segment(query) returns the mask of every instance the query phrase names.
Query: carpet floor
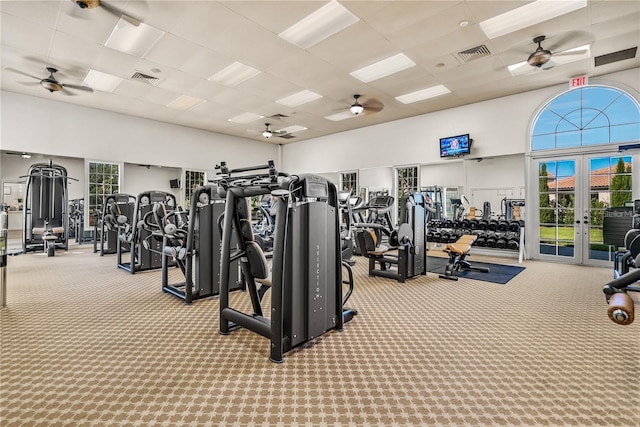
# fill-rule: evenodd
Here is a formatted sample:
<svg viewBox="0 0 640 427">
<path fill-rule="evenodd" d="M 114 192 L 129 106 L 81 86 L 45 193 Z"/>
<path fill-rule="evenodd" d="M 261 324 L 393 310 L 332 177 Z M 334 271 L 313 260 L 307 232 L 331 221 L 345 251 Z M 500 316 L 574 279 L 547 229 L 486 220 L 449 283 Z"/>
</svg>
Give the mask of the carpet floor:
<svg viewBox="0 0 640 427">
<path fill-rule="evenodd" d="M 525 269 L 505 286 L 461 278 L 457 283 L 441 279 L 432 272 L 401 284 L 385 278 L 368 278 L 366 259 L 359 259 L 355 268 L 356 290 L 348 305 L 360 311 L 342 332 L 329 333 L 310 344 L 286 354 L 283 365 L 269 362 L 268 340 L 242 329 L 224 337 L 218 334 L 218 302 L 215 298 L 197 301 L 189 306 L 161 291 L 159 270 L 132 274 L 115 268 L 115 256 L 98 257 L 89 245 L 73 246 L 51 258 L 36 253 L 9 258 L 7 281 L 7 306 L 0 311 L 0 425 L 5 426 L 418 426 L 538 425 L 559 426 L 640 426 L 640 320 L 629 326 L 617 326 L 608 319 L 602 285 L 612 277 L 611 269 L 525 261 Z M 231 299 L 241 307 L 248 295 L 236 292 Z M 479 261 L 501 262 L 493 258 L 473 257 Z"/>
</svg>

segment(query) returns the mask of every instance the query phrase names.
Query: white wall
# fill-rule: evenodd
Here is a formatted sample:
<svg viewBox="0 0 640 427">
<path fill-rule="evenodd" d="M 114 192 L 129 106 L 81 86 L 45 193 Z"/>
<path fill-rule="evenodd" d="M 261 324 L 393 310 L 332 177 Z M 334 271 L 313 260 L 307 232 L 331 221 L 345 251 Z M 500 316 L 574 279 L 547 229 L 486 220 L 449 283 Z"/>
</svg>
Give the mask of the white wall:
<svg viewBox="0 0 640 427">
<path fill-rule="evenodd" d="M 2 91 L 0 105 L 2 113 L 1 146 L 3 150 L 20 151 L 115 162 L 126 162 L 197 169 L 211 169 L 221 161 L 226 161 L 231 168 L 263 164 L 269 159 L 277 160 L 278 150 L 277 145 L 190 128 L 51 100 Z"/>
<path fill-rule="evenodd" d="M 125 163 L 124 168 L 124 180 L 121 188 L 121 192 L 136 196 L 140 193 L 144 191 L 152 190 L 169 192 L 175 196 L 181 206 L 183 202 L 180 193 L 180 189 L 170 189 L 170 180 L 175 179 L 181 179 L 181 169 L 169 167 L 160 167 L 153 166 L 148 168 L 134 164 Z"/>
</svg>

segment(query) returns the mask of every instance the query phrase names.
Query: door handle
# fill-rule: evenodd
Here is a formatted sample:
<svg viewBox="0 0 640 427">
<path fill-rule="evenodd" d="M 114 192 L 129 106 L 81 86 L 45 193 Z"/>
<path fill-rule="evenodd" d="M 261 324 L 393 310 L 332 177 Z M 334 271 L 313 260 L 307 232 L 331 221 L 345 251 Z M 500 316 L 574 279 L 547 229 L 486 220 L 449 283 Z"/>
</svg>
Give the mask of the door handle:
<svg viewBox="0 0 640 427">
<path fill-rule="evenodd" d="M 580 224 L 581 223 L 580 220 L 576 220 L 575 222 L 576 224 Z"/>
<path fill-rule="evenodd" d="M 590 222 L 586 220 L 582 222 L 585 224 L 588 224 Z"/>
</svg>

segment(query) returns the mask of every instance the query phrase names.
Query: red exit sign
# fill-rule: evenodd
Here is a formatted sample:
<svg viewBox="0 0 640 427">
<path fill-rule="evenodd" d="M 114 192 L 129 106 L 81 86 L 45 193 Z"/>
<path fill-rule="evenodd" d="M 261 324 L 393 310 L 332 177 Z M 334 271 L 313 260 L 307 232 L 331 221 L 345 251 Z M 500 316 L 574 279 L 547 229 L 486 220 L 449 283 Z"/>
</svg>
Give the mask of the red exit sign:
<svg viewBox="0 0 640 427">
<path fill-rule="evenodd" d="M 573 77 L 570 80 L 570 87 L 573 88 L 577 87 L 586 86 L 588 83 L 588 79 L 586 75 L 581 76 Z"/>
</svg>

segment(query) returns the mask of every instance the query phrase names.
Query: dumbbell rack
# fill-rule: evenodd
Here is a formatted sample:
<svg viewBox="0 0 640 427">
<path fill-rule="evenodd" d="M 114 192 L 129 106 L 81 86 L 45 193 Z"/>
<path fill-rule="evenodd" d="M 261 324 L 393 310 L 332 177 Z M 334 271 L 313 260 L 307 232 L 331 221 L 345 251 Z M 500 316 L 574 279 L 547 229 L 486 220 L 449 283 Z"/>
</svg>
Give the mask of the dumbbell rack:
<svg viewBox="0 0 640 427">
<path fill-rule="evenodd" d="M 509 256 L 519 252 L 520 262 L 524 255 L 524 221 L 510 221 L 495 219 L 490 220 L 474 219 L 465 219 L 461 221 L 445 220 L 431 220 L 427 225 L 427 242 L 431 242 L 437 244 L 442 244 L 453 243 L 461 236 L 465 234 L 472 234 L 478 237 L 473 246 L 489 250 L 494 254 L 500 251 Z"/>
</svg>

